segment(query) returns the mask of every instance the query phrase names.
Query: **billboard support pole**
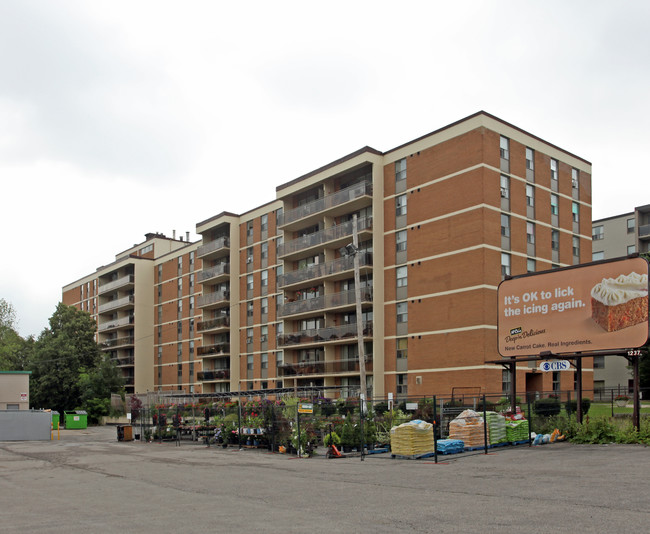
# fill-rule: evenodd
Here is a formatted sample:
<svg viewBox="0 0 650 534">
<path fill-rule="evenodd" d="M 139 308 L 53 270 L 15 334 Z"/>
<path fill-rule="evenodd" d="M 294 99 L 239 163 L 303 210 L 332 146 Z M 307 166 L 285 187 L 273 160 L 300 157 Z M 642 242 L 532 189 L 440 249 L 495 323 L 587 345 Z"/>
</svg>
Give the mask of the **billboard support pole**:
<svg viewBox="0 0 650 534">
<path fill-rule="evenodd" d="M 582 388 L 582 356 L 576 355 L 577 356 L 575 361 L 577 377 L 576 384 L 577 388 L 576 397 L 576 412 L 577 420 L 580 424 L 583 422 L 582 403 L 582 395 L 583 397 Z"/>
<path fill-rule="evenodd" d="M 516 390 L 517 392 L 516 385 L 516 362 L 513 358 L 510 363 L 511 387 L 510 395 L 511 397 L 511 410 L 513 415 L 516 414 Z"/>
<path fill-rule="evenodd" d="M 639 376 L 639 356 L 634 356 L 630 359 L 632 359 L 633 369 L 634 373 L 633 378 L 633 393 L 634 397 L 633 402 L 633 423 L 636 430 L 639 431 L 640 429 L 640 394 L 639 387 L 640 383 Z"/>
</svg>

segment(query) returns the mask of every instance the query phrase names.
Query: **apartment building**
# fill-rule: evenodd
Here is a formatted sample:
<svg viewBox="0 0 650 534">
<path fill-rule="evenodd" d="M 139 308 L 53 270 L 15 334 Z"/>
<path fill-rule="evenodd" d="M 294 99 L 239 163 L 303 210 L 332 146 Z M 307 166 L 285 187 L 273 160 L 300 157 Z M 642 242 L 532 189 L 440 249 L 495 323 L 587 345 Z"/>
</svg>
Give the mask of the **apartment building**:
<svg viewBox="0 0 650 534">
<path fill-rule="evenodd" d="M 63 287 L 62 302 L 87 312 L 97 321 L 97 341 L 123 372 L 127 394 L 165 389 L 192 391 L 197 384 L 197 376 L 194 371 L 195 357 L 194 342 L 194 302 L 198 295 L 193 294 L 198 286 L 194 282 L 198 266 L 195 262 L 196 244 L 189 243 L 189 236 L 185 239 L 170 238 L 158 233 L 148 233 L 143 242 L 117 254 L 114 262 L 98 268 L 95 272 Z"/>
<path fill-rule="evenodd" d="M 276 199 L 243 214 L 223 212 L 196 225 L 201 243 L 178 242 L 174 249 L 147 260 L 151 268 L 151 301 L 156 303 L 143 322 L 156 333 L 149 361 L 152 387 L 210 393 L 269 390 L 277 388 L 320 387 L 330 396 L 357 394 L 361 374 L 359 350 L 363 352 L 367 391 L 374 396 L 444 394 L 464 388 L 493 393 L 509 389 L 509 374 L 489 361 L 499 359 L 496 340 L 497 288 L 503 277 L 591 261 L 591 163 L 483 111 L 385 152 L 366 147 L 277 187 Z M 539 373 L 531 363 L 516 368 L 521 391 L 573 389 L 573 375 L 568 373 Z M 70 302 L 85 305 L 78 284 L 72 284 Z M 136 265 L 146 260 L 132 251 L 120 261 Z M 138 321 L 143 308 L 131 308 L 121 313 Z M 591 387 L 591 366 L 585 362 L 584 389 Z M 184 277 L 196 274 L 192 290 Z M 193 309 L 185 301 L 195 296 Z M 195 251 L 194 260 L 184 259 Z"/>
<path fill-rule="evenodd" d="M 634 211 L 593 221 L 592 226 L 592 261 L 617 258 L 636 253 L 646 253 L 650 251 L 650 204 L 634 208 Z M 608 357 L 600 356 L 594 358 L 594 388 L 599 390 L 612 389 L 626 389 L 632 386 L 632 374 L 627 359 L 620 357 Z"/>
</svg>

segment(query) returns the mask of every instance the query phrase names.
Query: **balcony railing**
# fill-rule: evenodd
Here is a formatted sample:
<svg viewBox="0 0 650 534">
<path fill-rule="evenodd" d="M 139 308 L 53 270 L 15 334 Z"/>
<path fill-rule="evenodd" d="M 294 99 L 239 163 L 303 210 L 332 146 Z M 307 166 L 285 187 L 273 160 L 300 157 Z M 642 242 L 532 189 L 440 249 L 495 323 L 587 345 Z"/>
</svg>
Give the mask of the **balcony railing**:
<svg viewBox="0 0 650 534">
<path fill-rule="evenodd" d="M 224 355 L 229 354 L 230 348 L 230 343 L 218 343 L 217 344 L 202 346 L 197 349 L 197 356 L 220 355 Z"/>
<path fill-rule="evenodd" d="M 353 221 L 347 221 L 347 222 L 309 234 L 282 244 L 278 247 L 278 254 L 280 257 L 295 253 L 308 248 L 316 246 L 352 235 L 353 231 Z M 357 220 L 359 232 L 360 231 L 372 228 L 372 217 L 365 217 Z"/>
<path fill-rule="evenodd" d="M 220 276 L 225 275 L 230 273 L 230 263 L 223 263 L 218 266 L 202 270 L 199 277 L 199 282 L 204 283 Z"/>
<path fill-rule="evenodd" d="M 287 286 L 310 280 L 332 275 L 351 270 L 354 268 L 354 256 L 343 256 L 343 257 L 321 264 L 315 264 L 303 269 L 287 272 L 278 277 L 278 286 L 281 287 Z M 359 253 L 360 266 L 372 266 L 372 253 Z"/>
<path fill-rule="evenodd" d="M 230 316 L 221 317 L 205 321 L 197 322 L 197 331 L 200 332 L 211 330 L 219 328 L 226 328 L 230 326 Z"/>
<path fill-rule="evenodd" d="M 128 346 L 134 344 L 134 336 L 127 336 L 119 338 L 107 340 L 103 342 L 103 347 L 101 348 L 108 349 L 115 348 L 121 346 Z"/>
<path fill-rule="evenodd" d="M 354 290 L 331 294 L 309 299 L 293 301 L 289 301 L 279 307 L 278 314 L 281 317 L 285 317 L 330 308 L 352 305 L 356 303 Z M 361 288 L 361 302 L 368 302 L 372 301 L 372 290 L 369 288 Z"/>
<path fill-rule="evenodd" d="M 284 363 L 278 366 L 278 375 L 284 377 L 311 375 L 323 375 L 332 374 L 355 373 L 359 373 L 359 362 L 358 358 L 345 359 L 330 361 L 308 361 L 297 363 Z M 372 355 L 366 355 L 366 362 L 365 367 L 367 372 L 372 372 Z"/>
<path fill-rule="evenodd" d="M 278 335 L 277 340 L 279 346 L 287 346 L 325 342 L 338 341 L 346 339 L 355 339 L 357 336 L 357 323 L 353 323 L 339 326 L 305 330 L 292 333 L 287 333 Z M 373 334 L 373 325 L 372 321 L 367 321 L 363 323 L 363 336 L 371 337 Z"/>
<path fill-rule="evenodd" d="M 100 305 L 98 308 L 99 313 L 101 313 L 118 308 L 134 303 L 134 295 L 128 295 L 128 296 L 111 301 Z"/>
<path fill-rule="evenodd" d="M 118 358 L 114 359 L 115 362 L 117 366 L 130 366 L 134 365 L 134 357 L 129 357 L 125 358 Z"/>
<path fill-rule="evenodd" d="M 230 291 L 217 291 L 215 292 L 209 293 L 199 296 L 197 300 L 197 307 L 201 308 L 212 305 L 222 302 L 228 301 L 230 297 Z"/>
<path fill-rule="evenodd" d="M 99 324 L 98 331 L 104 331 L 112 329 L 130 325 L 134 323 L 134 316 L 128 316 L 123 318 L 109 321 L 108 322 Z"/>
<path fill-rule="evenodd" d="M 278 222 L 278 226 L 282 226 L 346 203 L 359 197 L 372 195 L 372 184 L 369 180 L 364 182 L 359 183 L 303 205 L 285 212 Z"/>
<path fill-rule="evenodd" d="M 638 232 L 639 238 L 646 238 L 650 237 L 650 224 L 648 225 L 643 225 L 638 227 Z"/>
<path fill-rule="evenodd" d="M 197 253 L 197 257 L 201 258 L 210 254 L 229 247 L 229 238 L 224 236 L 199 247 L 198 246 Z"/>
<path fill-rule="evenodd" d="M 230 379 L 230 370 L 225 369 L 223 370 L 203 371 L 197 372 L 197 379 L 201 381 L 222 380 L 226 380 Z"/>
<path fill-rule="evenodd" d="M 134 284 L 134 275 L 130 274 L 117 279 L 113 281 L 109 282 L 105 284 L 100 284 L 98 288 L 98 294 L 102 294 L 130 284 Z"/>
</svg>

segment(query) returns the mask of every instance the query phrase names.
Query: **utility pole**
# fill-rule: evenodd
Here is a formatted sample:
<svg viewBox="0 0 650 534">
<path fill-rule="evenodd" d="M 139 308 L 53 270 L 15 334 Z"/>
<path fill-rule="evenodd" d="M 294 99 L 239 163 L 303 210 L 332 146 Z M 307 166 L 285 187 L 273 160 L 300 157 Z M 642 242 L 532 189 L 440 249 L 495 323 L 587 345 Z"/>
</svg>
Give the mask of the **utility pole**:
<svg viewBox="0 0 650 534">
<path fill-rule="evenodd" d="M 367 398 L 366 376 L 365 357 L 363 334 L 362 307 L 361 300 L 359 247 L 358 238 L 358 219 L 357 214 L 353 214 L 353 241 L 354 255 L 353 259 L 354 271 L 355 295 L 357 324 L 358 354 L 360 377 L 360 392 L 361 404 L 360 409 L 362 413 L 362 418 L 365 413 L 365 405 Z"/>
</svg>

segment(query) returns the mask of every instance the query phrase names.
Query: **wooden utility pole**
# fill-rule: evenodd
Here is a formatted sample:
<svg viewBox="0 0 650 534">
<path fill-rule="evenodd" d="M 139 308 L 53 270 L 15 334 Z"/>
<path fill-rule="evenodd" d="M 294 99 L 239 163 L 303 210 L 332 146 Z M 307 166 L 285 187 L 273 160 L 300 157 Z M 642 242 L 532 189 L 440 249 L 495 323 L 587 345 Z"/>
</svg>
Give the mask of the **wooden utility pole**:
<svg viewBox="0 0 650 534">
<path fill-rule="evenodd" d="M 356 213 L 353 216 L 353 237 L 354 257 L 353 256 L 355 292 L 358 349 L 358 353 L 360 377 L 360 393 L 361 403 L 360 410 L 365 414 L 365 405 L 367 398 L 365 355 L 363 333 L 362 311 L 360 279 L 360 264 L 358 234 L 358 219 Z"/>
</svg>

